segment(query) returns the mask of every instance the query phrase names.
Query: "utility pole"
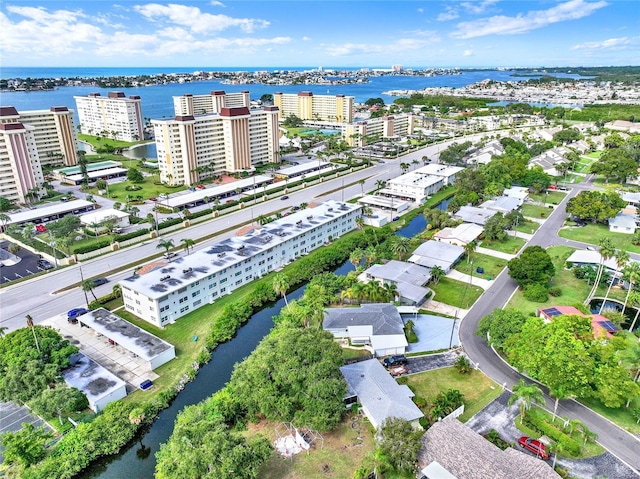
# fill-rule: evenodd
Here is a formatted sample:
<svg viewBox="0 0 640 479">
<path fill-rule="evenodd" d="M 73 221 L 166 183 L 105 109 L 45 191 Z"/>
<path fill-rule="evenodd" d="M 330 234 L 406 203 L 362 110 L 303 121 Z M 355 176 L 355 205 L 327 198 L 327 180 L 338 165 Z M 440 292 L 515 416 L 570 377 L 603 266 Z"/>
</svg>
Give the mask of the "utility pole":
<svg viewBox="0 0 640 479">
<path fill-rule="evenodd" d="M 84 284 L 84 279 L 81 265 L 80 264 L 79 268 L 81 279 L 81 287 L 83 291 L 85 298 L 85 299 L 87 305 L 87 309 L 89 309 L 89 303 L 87 293 L 84 287 L 83 282 Z"/>
</svg>

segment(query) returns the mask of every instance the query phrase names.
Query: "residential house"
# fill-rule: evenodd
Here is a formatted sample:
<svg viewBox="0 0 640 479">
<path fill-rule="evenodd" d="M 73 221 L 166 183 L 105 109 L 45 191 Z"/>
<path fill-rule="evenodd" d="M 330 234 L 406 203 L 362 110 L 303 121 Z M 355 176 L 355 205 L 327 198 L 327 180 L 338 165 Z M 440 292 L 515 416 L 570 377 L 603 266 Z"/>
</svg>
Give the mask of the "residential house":
<svg viewBox="0 0 640 479">
<path fill-rule="evenodd" d="M 636 216 L 634 215 L 624 213 L 620 212 L 615 217 L 608 220 L 609 230 L 613 232 L 629 234 L 633 234 L 638 226 L 637 223 Z"/>
<path fill-rule="evenodd" d="M 485 225 L 488 219 L 495 215 L 498 212 L 484 208 L 469 206 L 462 206 L 457 212 L 453 214 L 453 218 L 462 220 L 466 223 L 472 223 L 483 226 Z"/>
<path fill-rule="evenodd" d="M 416 264 L 392 260 L 384 264 L 376 264 L 367 269 L 358 277 L 362 282 L 377 281 L 382 284 L 391 284 L 396 286 L 399 298 L 401 304 L 418 305 L 425 301 L 430 292 L 429 288 L 423 287 L 431 278 L 431 269 Z"/>
<path fill-rule="evenodd" d="M 519 208 L 521 204 L 520 199 L 507 196 L 501 196 L 495 198 L 491 200 L 486 201 L 480 205 L 480 207 L 502 213 L 507 214 Z"/>
<path fill-rule="evenodd" d="M 432 425 L 423 436 L 421 449 L 418 456 L 418 462 L 423 478 L 430 479 L 557 479 L 561 477 L 544 461 L 510 447 L 502 450 L 456 419 L 449 417 Z"/>
<path fill-rule="evenodd" d="M 471 223 L 462 223 L 454 228 L 448 227 L 437 232 L 433 237 L 434 240 L 464 247 L 469 243 L 476 240 L 483 233 L 483 227 L 479 225 Z"/>
<path fill-rule="evenodd" d="M 494 156 L 498 156 L 504 154 L 504 148 L 499 140 L 494 139 L 490 141 L 483 147 L 477 150 L 470 155 L 466 160 L 467 164 L 487 164 L 492 160 Z"/>
<path fill-rule="evenodd" d="M 113 221 L 114 226 L 121 227 L 129 225 L 129 213 L 111 208 L 97 209 L 90 213 L 84 214 L 79 217 L 81 224 L 96 231 L 104 229 L 103 223 L 106 221 Z"/>
<path fill-rule="evenodd" d="M 614 332 L 620 331 L 620 328 L 610 320 L 600 314 L 586 315 L 576 308 L 572 306 L 555 306 L 537 310 L 537 314 L 546 322 L 552 321 L 555 317 L 563 315 L 574 315 L 591 318 L 592 329 L 595 337 L 612 337 Z"/>
<path fill-rule="evenodd" d="M 409 259 L 409 262 L 415 263 L 425 267 L 432 268 L 438 265 L 447 274 L 464 254 L 464 247 L 455 245 L 444 242 L 429 240 L 424 243 L 417 248 Z"/>
<path fill-rule="evenodd" d="M 363 304 L 358 308 L 327 308 L 324 314 L 323 329 L 332 333 L 335 338 L 342 339 L 347 339 L 353 344 L 360 344 L 377 356 L 383 356 L 395 354 L 404 354 L 408 345 L 404 332 L 404 323 L 397 309 L 391 304 Z"/>
<path fill-rule="evenodd" d="M 421 428 L 419 421 L 424 415 L 411 399 L 414 395 L 407 385 L 399 385 L 394 379 L 376 359 L 372 359 L 344 366 L 340 368 L 347 384 L 347 394 L 344 401 L 348 404 L 357 402 L 362 406 L 362 411 L 375 429 L 380 428 L 387 419 L 395 417 L 407 420 L 417 429 Z"/>
<path fill-rule="evenodd" d="M 540 166 L 544 172 L 554 177 L 561 176 L 563 175 L 557 170 L 558 165 L 565 163 L 570 163 L 566 156 L 571 150 L 565 147 L 559 147 L 548 150 L 533 158 L 529 162 L 528 167 L 532 168 L 535 166 Z"/>
<path fill-rule="evenodd" d="M 523 187 L 511 186 L 513 187 L 503 190 L 503 196 L 519 199 L 520 205 L 522 205 L 529 195 L 529 191 L 527 187 Z"/>
</svg>

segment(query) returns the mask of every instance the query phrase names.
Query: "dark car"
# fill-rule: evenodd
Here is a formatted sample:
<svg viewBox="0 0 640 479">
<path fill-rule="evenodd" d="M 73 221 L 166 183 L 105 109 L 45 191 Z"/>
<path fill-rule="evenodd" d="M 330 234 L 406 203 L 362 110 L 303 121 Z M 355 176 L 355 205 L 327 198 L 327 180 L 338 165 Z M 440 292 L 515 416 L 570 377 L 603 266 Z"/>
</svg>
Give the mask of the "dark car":
<svg viewBox="0 0 640 479">
<path fill-rule="evenodd" d="M 44 259 L 39 259 L 37 262 L 38 269 L 39 268 L 45 270 L 53 269 L 54 267 L 50 262 Z"/>
<path fill-rule="evenodd" d="M 73 322 L 77 321 L 77 318 L 82 315 L 86 314 L 89 311 L 85 308 L 76 308 L 69 310 L 67 314 L 68 320 L 68 321 Z"/>
<path fill-rule="evenodd" d="M 290 197 L 287 195 L 285 195 L 281 197 L 281 200 L 286 200 Z"/>
<path fill-rule="evenodd" d="M 297 211 L 301 209 L 300 208 L 299 206 L 293 206 L 292 209 L 293 211 Z"/>
<path fill-rule="evenodd" d="M 547 453 L 545 445 L 541 442 L 537 440 L 531 438 L 527 436 L 523 436 L 519 438 L 518 443 L 521 447 L 536 455 L 536 456 L 545 460 L 549 459 L 549 454 Z"/>
<path fill-rule="evenodd" d="M 104 284 L 108 283 L 108 279 L 101 277 L 97 278 L 94 278 L 90 280 L 93 284 L 94 287 L 97 287 Z"/>
<path fill-rule="evenodd" d="M 387 357 L 383 361 L 383 365 L 387 368 L 393 367 L 395 366 L 406 365 L 407 363 L 407 358 L 403 355 L 395 355 Z"/>
</svg>

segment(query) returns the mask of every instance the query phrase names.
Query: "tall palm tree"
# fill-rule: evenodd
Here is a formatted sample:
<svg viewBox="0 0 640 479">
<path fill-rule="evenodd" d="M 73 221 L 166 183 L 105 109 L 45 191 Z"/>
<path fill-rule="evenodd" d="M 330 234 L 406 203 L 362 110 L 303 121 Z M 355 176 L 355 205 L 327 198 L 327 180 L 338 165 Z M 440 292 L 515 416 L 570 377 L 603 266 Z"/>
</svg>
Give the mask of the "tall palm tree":
<svg viewBox="0 0 640 479">
<path fill-rule="evenodd" d="M 33 334 L 37 350 L 40 355 L 41 353 L 39 346 L 39 345 L 35 331 L 33 319 L 28 313 L 25 317 L 27 325 L 31 330 Z"/>
<path fill-rule="evenodd" d="M 478 241 L 474 240 L 465 245 L 464 248 L 465 253 L 467 257 L 467 263 L 469 263 L 470 262 L 472 253 L 476 250 L 478 246 Z"/>
<path fill-rule="evenodd" d="M 397 236 L 394 240 L 391 246 L 393 252 L 398 255 L 398 260 L 401 260 L 402 256 L 408 253 L 410 246 L 410 239 L 406 237 Z"/>
<path fill-rule="evenodd" d="M 437 265 L 432 268 L 431 269 L 431 274 L 434 285 L 438 284 L 440 279 L 445 275 L 445 272 L 442 267 L 441 267 Z"/>
<path fill-rule="evenodd" d="M 362 259 L 365 257 L 363 249 L 357 248 L 351 252 L 349 258 L 349 262 L 353 264 L 355 266 L 353 267 L 357 267 L 362 263 Z"/>
<path fill-rule="evenodd" d="M 173 239 L 168 239 L 166 240 L 160 240 L 157 245 L 157 248 L 164 248 L 166 253 L 168 253 L 171 248 L 175 246 L 174 245 Z"/>
<path fill-rule="evenodd" d="M 6 226 L 11 219 L 10 216 L 5 213 L 0 213 L 0 232 L 2 232 L 4 231 Z"/>
<path fill-rule="evenodd" d="M 279 273 L 274 276 L 272 283 L 272 286 L 277 295 L 281 295 L 284 299 L 286 307 L 288 307 L 288 301 L 286 295 L 286 293 L 290 286 L 289 280 L 287 276 L 283 273 Z"/>
<path fill-rule="evenodd" d="M 512 405 L 514 402 L 519 401 L 521 425 L 527 411 L 531 407 L 533 403 L 544 403 L 544 398 L 541 389 L 535 384 L 528 384 L 521 378 L 518 383 L 513 388 L 513 392 L 508 401 L 508 405 Z"/>
<path fill-rule="evenodd" d="M 4 337 L 8 328 L 3 326 L 1 327 L 0 328 L 0 338 Z"/>
<path fill-rule="evenodd" d="M 84 292 L 90 292 L 94 298 L 94 300 L 98 300 L 95 294 L 93 289 L 94 285 L 93 281 L 89 280 L 85 280 L 81 282 L 81 287 Z"/>
<path fill-rule="evenodd" d="M 384 188 L 386 185 L 386 181 L 382 180 L 376 180 L 376 187 L 378 190 Z"/>
<path fill-rule="evenodd" d="M 626 251 L 622 250 L 616 250 L 615 255 L 616 263 L 618 271 L 622 271 L 625 265 L 629 260 L 629 255 Z M 601 305 L 599 311 L 601 315 L 609 295 L 615 279 L 617 275 L 614 273 L 611 278 L 605 297 Z"/>
<path fill-rule="evenodd" d="M 368 246 L 364 251 L 366 263 L 369 265 L 373 264 L 377 257 L 377 253 L 376 248 L 372 246 Z"/>
<path fill-rule="evenodd" d="M 599 242 L 600 249 L 599 252 L 601 257 L 597 274 L 595 279 L 594 284 L 590 292 L 585 301 L 585 305 L 589 303 L 595 294 L 599 285 L 602 275 L 604 268 L 604 263 L 609 259 L 615 255 L 615 249 L 610 239 L 606 238 L 602 238 Z"/>
<path fill-rule="evenodd" d="M 384 291 L 386 295 L 386 300 L 389 301 L 395 301 L 398 296 L 398 292 L 397 285 L 392 283 L 384 283 L 382 286 Z"/>
<path fill-rule="evenodd" d="M 182 238 L 181 241 L 185 250 L 188 256 L 190 248 L 192 248 L 195 244 L 194 240 L 186 238 Z"/>
<path fill-rule="evenodd" d="M 365 181 L 366 180 L 362 179 L 358 181 L 358 183 L 361 187 L 361 196 L 365 197 L 364 196 L 364 189 Z"/>
<path fill-rule="evenodd" d="M 356 227 L 359 229 L 362 229 L 364 225 L 364 220 L 362 216 L 358 216 L 355 220 Z"/>
<path fill-rule="evenodd" d="M 634 261 L 628 263 L 623 270 L 623 275 L 629 282 L 629 287 L 626 294 L 622 312 L 623 316 L 629 299 L 630 294 L 634 289 L 635 285 L 640 281 L 640 263 Z"/>
</svg>

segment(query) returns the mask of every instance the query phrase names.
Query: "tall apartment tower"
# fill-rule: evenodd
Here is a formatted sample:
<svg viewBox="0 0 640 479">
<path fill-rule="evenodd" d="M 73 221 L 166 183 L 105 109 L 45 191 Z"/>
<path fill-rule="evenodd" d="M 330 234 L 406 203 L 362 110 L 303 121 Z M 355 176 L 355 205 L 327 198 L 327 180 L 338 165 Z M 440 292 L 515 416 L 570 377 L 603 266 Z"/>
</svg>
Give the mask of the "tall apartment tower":
<svg viewBox="0 0 640 479">
<path fill-rule="evenodd" d="M 77 164 L 77 152 L 78 148 L 73 111 L 64 106 L 52 107 L 48 110 L 39 110 L 18 112 L 14 107 L 0 107 L 0 124 L 18 122 L 35 128 L 34 132 L 37 153 L 42 165 L 51 166 L 71 166 Z"/>
<path fill-rule="evenodd" d="M 273 98 L 273 102 L 280 110 L 280 119 L 282 120 L 292 114 L 303 120 L 313 120 L 326 121 L 340 123 L 353 123 L 354 97 L 342 95 L 315 95 L 311 92 L 303 92 L 295 94 L 274 93 Z"/>
<path fill-rule="evenodd" d="M 222 108 L 250 107 L 250 98 L 249 91 L 244 91 L 237 93 L 228 93 L 220 91 L 212 91 L 207 95 L 196 95 L 188 94 L 173 97 L 175 115 L 178 116 L 213 114 L 222 112 Z"/>
<path fill-rule="evenodd" d="M 174 185 L 183 184 L 189 186 L 199 183 L 202 179 L 221 174 L 253 169 L 254 165 L 278 161 L 279 143 L 278 118 L 278 109 L 272 106 L 261 109 L 251 110 L 245 106 L 238 107 L 222 107 L 218 113 L 199 115 L 180 115 L 168 120 L 152 120 L 154 130 L 161 181 Z"/>
<path fill-rule="evenodd" d="M 27 203 L 31 194 L 39 196 L 41 185 L 44 179 L 36 145 L 36 127 L 18 121 L 2 121 L 0 125 L 0 196 L 18 203 Z M 13 107 L 0 107 L 0 115 L 4 120 L 5 116 L 14 116 L 18 113 Z"/>
<path fill-rule="evenodd" d="M 415 115 L 409 113 L 371 119 L 350 124 L 346 126 L 344 136 L 349 146 L 356 147 L 360 147 L 367 144 L 367 137 L 377 136 L 379 140 L 385 138 L 405 136 L 413 134 L 415 126 Z"/>
<path fill-rule="evenodd" d="M 141 107 L 141 96 L 131 96 L 127 98 L 123 92 L 109 92 L 108 96 L 104 97 L 99 93 L 91 93 L 87 96 L 74 96 L 76 103 L 80 125 L 81 133 L 90 135 L 101 136 L 132 142 L 144 139 L 143 121 Z"/>
</svg>

